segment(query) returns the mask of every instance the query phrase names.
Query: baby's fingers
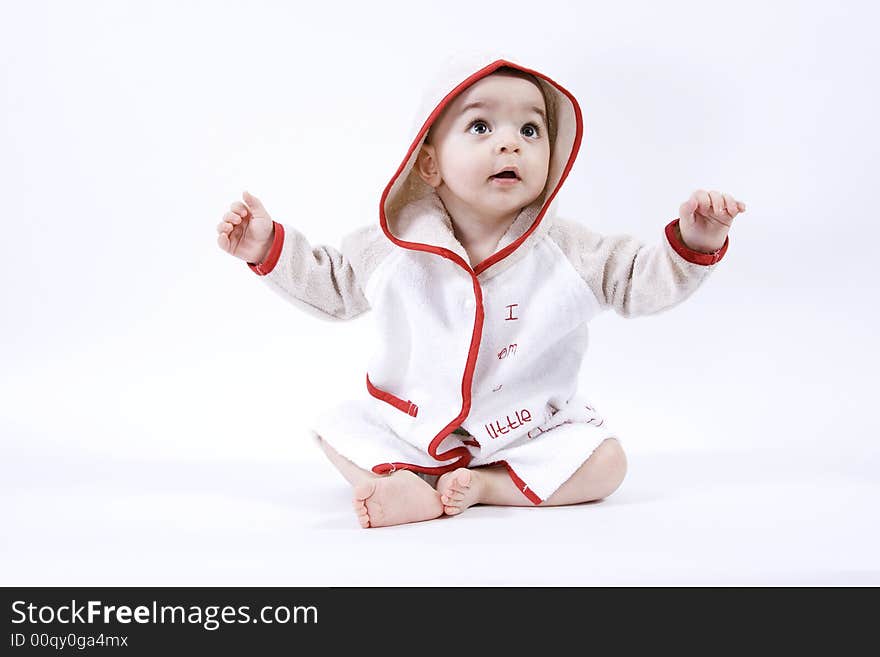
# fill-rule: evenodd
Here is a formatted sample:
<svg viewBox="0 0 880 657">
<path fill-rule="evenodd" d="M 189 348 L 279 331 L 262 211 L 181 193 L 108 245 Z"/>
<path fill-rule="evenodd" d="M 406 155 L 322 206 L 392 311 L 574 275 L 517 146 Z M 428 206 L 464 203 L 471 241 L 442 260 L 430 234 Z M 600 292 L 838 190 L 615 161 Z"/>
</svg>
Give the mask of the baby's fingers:
<svg viewBox="0 0 880 657">
<path fill-rule="evenodd" d="M 246 217 L 249 211 L 248 207 L 240 201 L 235 201 L 230 206 L 232 211 L 242 217 Z"/>
<path fill-rule="evenodd" d="M 732 218 L 737 214 L 746 210 L 745 204 L 734 199 L 732 195 L 728 194 L 723 195 L 726 211 Z"/>
<path fill-rule="evenodd" d="M 709 193 L 702 189 L 698 189 L 690 197 L 696 201 L 696 206 L 695 211 L 700 214 L 707 214 L 711 209 L 711 199 Z"/>
<path fill-rule="evenodd" d="M 237 225 L 244 219 L 241 215 L 235 212 L 227 212 L 223 217 L 224 221 L 233 225 Z"/>
<path fill-rule="evenodd" d="M 734 217 L 738 214 L 739 211 L 736 200 L 729 194 L 722 194 L 723 202 L 723 208 L 729 216 Z"/>
<path fill-rule="evenodd" d="M 710 203 L 710 211 L 715 214 L 721 214 L 724 210 L 724 199 L 721 193 L 715 190 L 709 191 Z"/>
</svg>

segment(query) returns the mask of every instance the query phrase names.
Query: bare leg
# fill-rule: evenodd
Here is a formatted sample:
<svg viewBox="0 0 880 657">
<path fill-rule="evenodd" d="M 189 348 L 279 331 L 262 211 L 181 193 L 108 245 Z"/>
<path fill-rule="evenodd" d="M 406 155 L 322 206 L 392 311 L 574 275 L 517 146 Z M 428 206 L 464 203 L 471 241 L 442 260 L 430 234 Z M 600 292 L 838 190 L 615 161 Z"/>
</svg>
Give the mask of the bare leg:
<svg viewBox="0 0 880 657">
<path fill-rule="evenodd" d="M 353 506 L 362 527 L 366 528 L 416 522 L 437 518 L 443 514 L 443 508 L 436 490 L 414 473 L 403 470 L 381 476 L 361 468 L 339 454 L 325 440 L 320 439 L 321 447 L 330 460 L 354 488 Z"/>
<path fill-rule="evenodd" d="M 342 456 L 335 450 L 324 440 L 319 438 L 320 445 L 328 458 L 353 487 L 379 477 L 379 475 L 361 468 Z"/>
<path fill-rule="evenodd" d="M 534 506 L 513 482 L 503 465 L 469 470 L 461 468 L 443 475 L 437 483 L 437 489 L 441 494 L 441 501 L 446 515 L 456 515 L 474 504 L 513 506 Z M 627 464 L 625 455 L 617 439 L 611 438 L 605 440 L 568 480 L 539 506 L 550 506 L 574 504 L 601 499 L 608 496 L 617 489 L 625 477 Z"/>
</svg>

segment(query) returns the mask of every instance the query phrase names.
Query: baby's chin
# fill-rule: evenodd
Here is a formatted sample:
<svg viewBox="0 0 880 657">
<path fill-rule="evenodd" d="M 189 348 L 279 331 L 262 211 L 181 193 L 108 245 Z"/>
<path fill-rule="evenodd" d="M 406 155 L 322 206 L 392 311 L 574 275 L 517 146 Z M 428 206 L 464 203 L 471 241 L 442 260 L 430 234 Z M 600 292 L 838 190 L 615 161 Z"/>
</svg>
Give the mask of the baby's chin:
<svg viewBox="0 0 880 657">
<path fill-rule="evenodd" d="M 499 205 L 520 206 L 522 207 L 530 205 L 542 196 L 544 189 L 528 189 L 522 181 L 516 183 L 508 188 L 491 182 L 487 185 L 488 191 L 486 197 L 492 205 Z"/>
<path fill-rule="evenodd" d="M 441 199 L 450 194 L 449 202 L 452 207 L 460 209 L 473 215 L 492 216 L 509 213 L 520 210 L 531 205 L 543 196 L 544 192 L 543 188 L 537 191 L 519 188 L 503 189 L 493 188 L 493 184 L 489 182 L 483 188 L 464 190 L 457 194 L 454 188 L 443 186 L 437 192 Z M 518 185 L 525 185 L 521 181 Z"/>
<path fill-rule="evenodd" d="M 536 198 L 517 196 L 513 196 L 498 198 L 499 195 L 487 195 L 483 202 L 469 206 L 470 211 L 474 214 L 489 217 L 501 218 L 512 213 L 518 213 L 535 202 Z"/>
</svg>

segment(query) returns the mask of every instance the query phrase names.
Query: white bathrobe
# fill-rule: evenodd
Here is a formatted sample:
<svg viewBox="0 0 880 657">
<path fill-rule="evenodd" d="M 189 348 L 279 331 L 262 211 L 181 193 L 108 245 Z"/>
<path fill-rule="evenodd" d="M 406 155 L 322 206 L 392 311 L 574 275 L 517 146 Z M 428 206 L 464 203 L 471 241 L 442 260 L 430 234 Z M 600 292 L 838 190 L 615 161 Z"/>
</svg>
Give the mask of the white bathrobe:
<svg viewBox="0 0 880 657">
<path fill-rule="evenodd" d="M 582 114 L 574 96 L 546 75 L 505 59 L 475 61 L 462 58 L 452 60 L 426 92 L 403 160 L 381 195 L 378 222 L 347 235 L 340 250 L 327 246 L 313 246 L 293 226 L 275 223 L 275 240 L 264 262 L 247 265 L 275 290 L 301 308 L 327 319 L 350 319 L 372 309 L 381 340 L 372 356 L 361 396 L 320 412 L 310 429 L 356 465 L 381 475 L 405 468 L 423 475 L 437 475 L 462 467 L 503 465 L 519 490 L 535 505 L 545 500 L 579 468 L 604 439 L 619 436 L 578 389 L 578 375 L 587 345 L 589 320 L 610 307 L 625 317 L 656 313 L 672 307 L 693 293 L 727 251 L 728 243 L 715 253 L 694 252 L 682 242 L 676 218 L 659 230 L 658 243 L 648 246 L 627 235 L 602 236 L 576 221 L 556 217 L 554 199 L 575 161 L 583 133 Z M 533 74 L 543 87 L 555 136 L 545 194 L 519 214 L 490 257 L 473 267 L 453 232 L 451 218 L 436 193 L 412 168 L 429 127 L 457 94 L 505 64 Z"/>
</svg>

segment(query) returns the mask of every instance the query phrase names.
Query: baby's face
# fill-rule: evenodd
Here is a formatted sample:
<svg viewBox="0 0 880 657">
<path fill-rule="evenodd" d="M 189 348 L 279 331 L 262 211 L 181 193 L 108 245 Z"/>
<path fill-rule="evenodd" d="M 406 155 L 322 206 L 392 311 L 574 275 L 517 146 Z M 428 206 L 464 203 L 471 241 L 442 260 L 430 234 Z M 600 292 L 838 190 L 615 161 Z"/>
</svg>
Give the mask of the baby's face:
<svg viewBox="0 0 880 657">
<path fill-rule="evenodd" d="M 541 91 L 531 81 L 504 74 L 492 74 L 474 84 L 463 92 L 449 105 L 431 130 L 430 144 L 423 145 L 419 172 L 423 179 L 435 188 L 450 210 L 466 208 L 470 212 L 490 219 L 511 214 L 528 205 L 540 195 L 546 183 L 549 167 L 550 147 L 546 118 L 546 108 Z M 497 180 L 491 177 L 509 165 L 517 168 L 519 180 L 503 179 Z"/>
</svg>

